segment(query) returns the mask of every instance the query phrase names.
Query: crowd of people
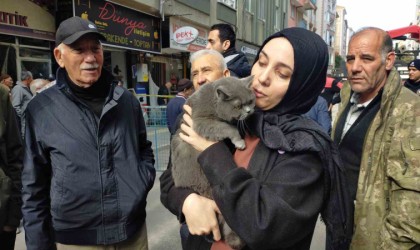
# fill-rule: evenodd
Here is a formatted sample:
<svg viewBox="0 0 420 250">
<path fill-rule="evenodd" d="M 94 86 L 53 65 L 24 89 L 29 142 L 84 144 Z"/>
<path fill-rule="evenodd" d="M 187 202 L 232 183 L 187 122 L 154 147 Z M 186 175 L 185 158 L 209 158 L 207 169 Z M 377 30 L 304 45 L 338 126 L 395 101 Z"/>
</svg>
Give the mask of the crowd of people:
<svg viewBox="0 0 420 250">
<path fill-rule="evenodd" d="M 198 162 L 212 189 L 213 199 L 205 197 L 191 189 L 174 186 L 171 160 L 160 178 L 160 202 L 179 219 L 182 250 L 232 249 L 224 241 L 217 215 L 222 214 L 229 226 L 245 243 L 244 249 L 309 249 L 319 215 L 326 227 L 325 249 L 417 249 L 420 245 L 420 97 L 420 59 L 408 63 L 409 79 L 403 84 L 394 66 L 395 58 L 391 39 L 387 32 L 375 27 L 362 28 L 350 37 L 346 58 L 347 80 L 342 82 L 327 75 L 329 55 L 327 45 L 319 35 L 302 28 L 287 28 L 268 37 L 262 44 L 252 65 L 235 48 L 235 31 L 228 24 L 215 24 L 210 29 L 207 48 L 191 54 L 191 79 L 180 79 L 174 86 L 178 95 L 170 99 L 171 81 L 161 87 L 159 105 L 167 105 L 167 124 L 171 135 L 180 130 L 180 138 L 200 152 Z M 23 71 L 17 85 L 7 73 L 0 76 L 0 249 L 14 249 L 16 231 L 22 218 L 27 249 L 148 249 L 146 219 L 146 198 L 155 180 L 154 155 L 147 133 L 142 109 L 136 97 L 114 81 L 111 73 L 103 69 L 104 57 L 101 41 L 106 39 L 90 21 L 75 16 L 63 21 L 57 29 L 54 56 L 59 66 L 54 82 L 33 78 L 31 71 Z M 238 149 L 228 140 L 210 141 L 195 132 L 191 106 L 185 105 L 186 100 L 203 85 L 228 76 L 244 77 L 253 75 L 251 89 L 255 97 L 255 112 L 238 127 L 246 145 L 245 149 Z M 333 120 L 331 110 L 336 103 L 339 109 Z"/>
</svg>

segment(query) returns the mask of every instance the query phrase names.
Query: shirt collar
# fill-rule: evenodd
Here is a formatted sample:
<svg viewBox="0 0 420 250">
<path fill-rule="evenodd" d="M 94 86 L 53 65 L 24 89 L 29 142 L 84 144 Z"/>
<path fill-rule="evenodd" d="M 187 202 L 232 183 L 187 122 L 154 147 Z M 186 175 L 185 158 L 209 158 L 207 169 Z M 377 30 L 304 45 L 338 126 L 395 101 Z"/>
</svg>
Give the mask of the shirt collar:
<svg viewBox="0 0 420 250">
<path fill-rule="evenodd" d="M 360 94 L 355 92 L 354 91 L 351 97 L 350 102 L 352 105 L 356 105 L 358 109 L 359 108 L 366 108 L 374 98 L 371 99 L 363 103 L 358 103 L 358 102 L 360 98 Z"/>
</svg>

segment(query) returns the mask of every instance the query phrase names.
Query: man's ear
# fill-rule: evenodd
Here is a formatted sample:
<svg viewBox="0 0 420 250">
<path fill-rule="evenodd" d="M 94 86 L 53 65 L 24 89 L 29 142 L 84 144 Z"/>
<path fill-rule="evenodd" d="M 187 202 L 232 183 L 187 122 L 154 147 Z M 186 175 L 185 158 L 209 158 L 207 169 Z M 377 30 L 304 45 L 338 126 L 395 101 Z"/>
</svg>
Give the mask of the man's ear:
<svg viewBox="0 0 420 250">
<path fill-rule="evenodd" d="M 391 70 L 394 65 L 396 56 L 395 57 L 395 52 L 392 51 L 387 54 L 385 64 L 386 70 Z"/>
<path fill-rule="evenodd" d="M 229 69 L 225 69 L 223 72 L 223 76 L 225 77 L 229 77 L 231 74 L 230 75 L 230 70 Z"/>
<path fill-rule="evenodd" d="M 60 49 L 56 47 L 54 50 L 54 56 L 56 60 L 56 61 L 61 68 L 64 68 L 64 63 L 62 58 L 62 54 Z"/>
<path fill-rule="evenodd" d="M 229 49 L 231 43 L 230 40 L 225 40 L 222 44 L 223 51 L 225 51 Z"/>
</svg>

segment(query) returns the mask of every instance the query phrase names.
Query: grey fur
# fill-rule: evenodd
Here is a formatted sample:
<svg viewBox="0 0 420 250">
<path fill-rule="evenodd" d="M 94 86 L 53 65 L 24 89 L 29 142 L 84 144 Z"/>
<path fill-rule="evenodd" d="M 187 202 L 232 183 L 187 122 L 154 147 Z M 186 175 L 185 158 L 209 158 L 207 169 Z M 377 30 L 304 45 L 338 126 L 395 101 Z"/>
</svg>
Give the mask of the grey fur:
<svg viewBox="0 0 420 250">
<path fill-rule="evenodd" d="M 193 129 L 200 135 L 211 141 L 218 141 L 229 138 L 236 147 L 240 149 L 245 149 L 245 142 L 241 137 L 236 127 L 231 124 L 232 121 L 239 121 L 243 120 L 253 113 L 255 104 L 255 96 L 250 88 L 253 77 L 239 79 L 232 77 L 222 78 L 210 84 L 205 84 L 185 102 L 192 107 L 192 112 L 191 117 L 193 121 Z M 179 137 L 180 128 L 174 136 L 171 142 L 172 173 L 175 186 L 191 188 L 199 194 L 208 198 L 213 199 L 211 188 L 206 177 L 197 161 L 199 152 Z M 234 233 L 226 223 L 223 217 L 219 215 L 219 224 L 223 239 L 234 249 L 241 249 L 245 244 L 236 233 Z"/>
</svg>

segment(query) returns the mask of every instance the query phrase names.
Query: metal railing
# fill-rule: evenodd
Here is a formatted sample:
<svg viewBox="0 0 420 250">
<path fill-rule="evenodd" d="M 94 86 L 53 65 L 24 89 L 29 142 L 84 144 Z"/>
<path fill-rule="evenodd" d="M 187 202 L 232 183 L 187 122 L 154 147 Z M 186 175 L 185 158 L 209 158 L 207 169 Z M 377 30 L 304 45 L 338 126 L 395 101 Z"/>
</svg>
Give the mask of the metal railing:
<svg viewBox="0 0 420 250">
<path fill-rule="evenodd" d="M 152 143 L 152 147 L 154 152 L 155 158 L 155 169 L 158 171 L 162 171 L 166 170 L 169 158 L 170 146 L 170 133 L 167 127 L 166 106 L 142 106 L 143 110 L 143 115 L 146 123 L 147 129 L 147 137 Z"/>
</svg>

